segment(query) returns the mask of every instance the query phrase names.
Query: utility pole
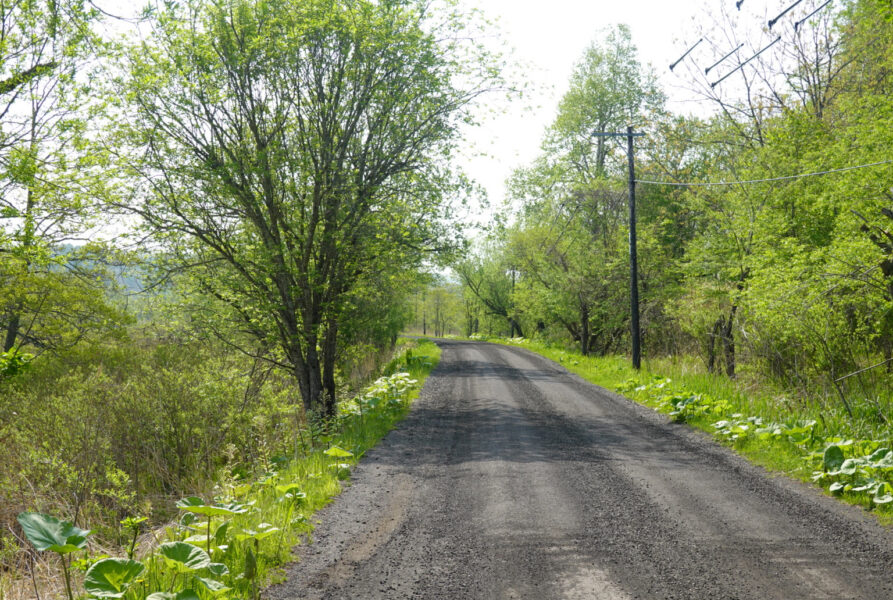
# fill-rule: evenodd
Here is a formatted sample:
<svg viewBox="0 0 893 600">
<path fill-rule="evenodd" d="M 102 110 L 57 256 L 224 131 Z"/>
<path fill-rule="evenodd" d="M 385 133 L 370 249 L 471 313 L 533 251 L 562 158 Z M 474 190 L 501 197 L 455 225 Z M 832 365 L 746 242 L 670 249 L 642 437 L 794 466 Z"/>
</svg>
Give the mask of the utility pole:
<svg viewBox="0 0 893 600">
<path fill-rule="evenodd" d="M 641 364 L 641 352 L 639 314 L 638 282 L 636 221 L 635 190 L 634 155 L 633 137 L 643 137 L 645 133 L 635 133 L 632 126 L 628 126 L 627 132 L 594 132 L 590 135 L 596 137 L 627 138 L 627 145 L 629 180 L 629 245 L 630 279 L 631 338 L 632 342 L 632 366 L 639 371 Z"/>
</svg>

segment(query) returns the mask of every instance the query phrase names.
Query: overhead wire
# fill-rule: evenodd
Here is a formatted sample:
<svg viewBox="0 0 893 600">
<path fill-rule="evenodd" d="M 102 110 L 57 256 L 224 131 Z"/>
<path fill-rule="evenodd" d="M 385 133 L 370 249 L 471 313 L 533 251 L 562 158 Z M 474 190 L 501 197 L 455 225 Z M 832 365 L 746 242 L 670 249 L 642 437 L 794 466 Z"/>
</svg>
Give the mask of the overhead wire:
<svg viewBox="0 0 893 600">
<path fill-rule="evenodd" d="M 643 180 L 634 180 L 638 184 L 664 185 L 675 187 L 692 187 L 725 186 L 753 184 L 791 180 L 814 176 L 818 176 L 867 168 L 885 165 L 889 164 L 893 164 L 893 160 L 886 160 L 877 162 L 822 171 L 786 176 L 740 181 L 700 182 L 678 182 Z"/>
</svg>

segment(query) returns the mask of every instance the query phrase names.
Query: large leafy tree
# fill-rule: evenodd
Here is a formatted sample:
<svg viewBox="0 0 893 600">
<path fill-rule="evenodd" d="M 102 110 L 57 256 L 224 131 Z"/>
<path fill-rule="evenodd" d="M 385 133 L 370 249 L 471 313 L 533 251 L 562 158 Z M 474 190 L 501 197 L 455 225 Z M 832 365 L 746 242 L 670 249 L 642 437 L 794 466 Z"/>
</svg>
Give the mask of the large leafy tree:
<svg viewBox="0 0 893 600">
<path fill-rule="evenodd" d="M 483 315 L 467 315 L 467 319 L 471 321 L 482 316 L 496 320 L 500 325 L 504 324 L 509 327 L 504 331 L 511 337 L 524 335 L 519 308 L 515 301 L 514 295 L 518 277 L 518 267 L 511 262 L 511 257 L 505 253 L 505 249 L 498 239 L 491 239 L 481 246 L 481 253 L 472 253 L 452 266 L 463 285 L 463 294 L 468 302 L 473 302 Z M 475 331 L 478 327 L 466 327 Z"/>
<path fill-rule="evenodd" d="M 549 154 L 561 158 L 575 174 L 578 182 L 583 183 L 625 168 L 625 154 L 611 139 L 591 136 L 593 132 L 624 131 L 628 125 L 641 126 L 662 110 L 664 97 L 658 87 L 652 69 L 640 62 L 629 28 L 623 24 L 608 30 L 587 48 L 572 73 L 569 89 L 561 99 L 556 119 L 548 131 L 543 148 Z M 620 163 L 611 160 L 619 156 Z"/>
<path fill-rule="evenodd" d="M 415 0 L 195 0 L 167 6 L 152 15 L 152 33 L 145 42 L 127 49 L 128 73 L 120 79 L 121 107 L 119 135 L 113 144 L 130 149 L 123 157 L 127 170 L 139 183 L 127 208 L 138 214 L 182 265 L 188 265 L 201 289 L 229 307 L 249 333 L 277 349 L 277 360 L 295 374 L 306 409 L 334 411 L 334 375 L 340 325 L 361 290 L 388 270 L 396 271 L 418 264 L 425 254 L 451 245 L 442 224 L 448 196 L 458 191 L 447 165 L 452 143 L 469 103 L 493 82 L 496 73 L 461 32 L 464 20 Z"/>
<path fill-rule="evenodd" d="M 560 166 L 539 161 L 530 168 L 517 171 L 510 187 L 513 197 L 523 203 L 516 225 L 506 232 L 506 251 L 522 275 L 515 298 L 527 315 L 534 317 L 541 331 L 556 323 L 577 341 L 584 356 L 594 347 L 603 352 L 610 350 L 622 335 L 625 316 L 614 309 L 624 303 L 626 268 L 625 256 L 620 247 L 620 223 L 625 196 L 603 180 L 599 187 L 592 186 L 585 192 L 575 187 L 573 178 Z M 615 207 L 613 214 L 606 214 L 605 206 Z"/>
<path fill-rule="evenodd" d="M 585 51 L 572 74 L 569 90 L 561 100 L 555 120 L 545 134 L 542 156 L 528 168 L 518 170 L 510 180 L 510 195 L 519 208 L 516 226 L 508 230 L 506 253 L 522 277 L 514 298 L 542 330 L 550 323 L 559 323 L 578 342 L 584 355 L 594 346 L 602 353 L 616 346 L 626 317 L 615 308 L 624 304 L 626 256 L 622 243 L 625 236 L 627 207 L 625 186 L 617 180 L 626 170 L 625 151 L 606 137 L 593 137 L 592 133 L 622 131 L 630 125 L 640 127 L 662 111 L 663 98 L 650 68 L 640 63 L 628 28 L 622 25 L 605 33 Z"/>
</svg>

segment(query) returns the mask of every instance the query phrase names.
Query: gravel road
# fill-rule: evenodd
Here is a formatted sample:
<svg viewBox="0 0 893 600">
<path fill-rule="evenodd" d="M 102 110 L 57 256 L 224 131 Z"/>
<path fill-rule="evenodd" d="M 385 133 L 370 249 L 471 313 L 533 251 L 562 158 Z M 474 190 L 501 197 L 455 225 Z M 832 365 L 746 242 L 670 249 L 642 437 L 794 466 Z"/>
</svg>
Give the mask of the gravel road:
<svg viewBox="0 0 893 600">
<path fill-rule="evenodd" d="M 288 568 L 286 581 L 267 590 L 267 599 L 465 598 L 584 599 L 893 599 L 893 536 L 858 509 L 841 504 L 802 484 L 766 474 L 704 436 L 574 376 L 558 365 L 522 349 L 474 342 L 442 341 L 443 356 L 407 419 L 362 460 L 345 492 L 319 514 L 313 543 L 297 550 L 301 560 Z"/>
</svg>

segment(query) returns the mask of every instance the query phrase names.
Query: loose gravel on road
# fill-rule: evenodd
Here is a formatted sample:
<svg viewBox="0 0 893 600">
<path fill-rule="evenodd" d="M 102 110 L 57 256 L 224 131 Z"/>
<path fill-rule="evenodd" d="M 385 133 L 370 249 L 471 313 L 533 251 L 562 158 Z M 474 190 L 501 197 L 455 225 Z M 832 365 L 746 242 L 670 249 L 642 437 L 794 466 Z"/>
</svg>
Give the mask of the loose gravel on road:
<svg viewBox="0 0 893 600">
<path fill-rule="evenodd" d="M 442 357 L 407 419 L 361 460 L 347 489 L 320 514 L 312 543 L 297 549 L 300 561 L 287 568 L 287 580 L 264 593 L 271 600 L 324 599 L 603 599 L 893 599 L 893 535 L 857 508 L 843 505 L 798 482 L 767 474 L 706 437 L 617 395 L 587 383 L 556 364 L 523 349 L 473 342 L 441 341 Z"/>
</svg>

